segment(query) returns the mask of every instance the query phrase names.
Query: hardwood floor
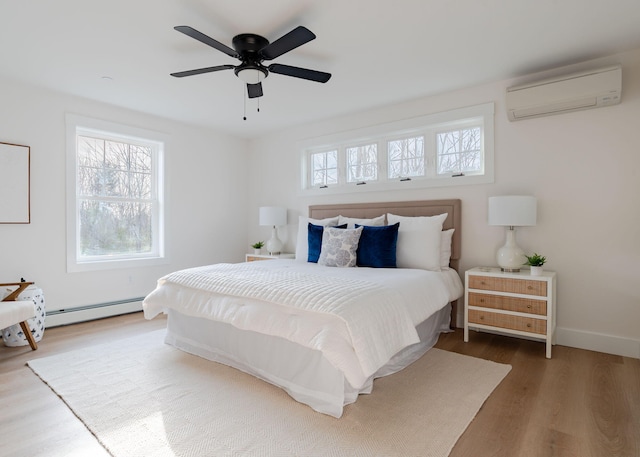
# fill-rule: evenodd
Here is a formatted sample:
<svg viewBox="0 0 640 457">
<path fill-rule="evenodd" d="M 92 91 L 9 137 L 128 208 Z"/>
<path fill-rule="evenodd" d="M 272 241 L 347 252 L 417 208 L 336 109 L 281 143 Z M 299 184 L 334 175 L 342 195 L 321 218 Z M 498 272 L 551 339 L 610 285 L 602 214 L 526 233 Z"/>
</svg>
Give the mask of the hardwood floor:
<svg viewBox="0 0 640 457">
<path fill-rule="evenodd" d="M 542 343 L 483 333 L 472 332 L 469 343 L 463 343 L 460 329 L 453 334 L 442 335 L 436 347 L 443 349 L 511 365 L 513 369 L 493 393 L 455 446 L 449 457 L 478 457 L 482 456 L 503 457 L 640 457 L 640 360 L 554 345 L 552 359 L 546 359 Z"/>
<path fill-rule="evenodd" d="M 640 360 L 558 346 L 554 347 L 552 360 L 544 359 L 544 344 L 505 337 L 473 332 L 469 343 L 463 343 L 461 329 L 454 333 L 442 335 L 436 347 L 443 349 L 512 365 L 512 370 L 490 397 L 451 452 L 450 457 L 556 457 L 640 457 Z M 161 317 L 147 322 L 139 312 L 129 315 L 63 327 L 47 329 L 37 351 L 33 352 L 28 346 L 16 348 L 0 347 L 0 455 L 5 457 L 40 456 L 108 456 L 106 452 L 65 405 L 25 364 L 29 360 L 166 327 L 166 320 Z"/>
</svg>

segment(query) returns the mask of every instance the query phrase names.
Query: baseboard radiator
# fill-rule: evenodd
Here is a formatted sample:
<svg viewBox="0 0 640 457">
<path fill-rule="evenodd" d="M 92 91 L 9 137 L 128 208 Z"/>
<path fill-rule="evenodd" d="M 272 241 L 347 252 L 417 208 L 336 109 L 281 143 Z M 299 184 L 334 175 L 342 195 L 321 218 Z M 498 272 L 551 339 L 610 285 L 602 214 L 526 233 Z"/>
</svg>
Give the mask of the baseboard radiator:
<svg viewBox="0 0 640 457">
<path fill-rule="evenodd" d="M 58 310 L 46 311 L 46 316 L 45 323 L 47 328 L 65 325 L 108 317 L 142 311 L 142 301 L 144 297 L 133 298 L 96 304 L 82 306 L 62 309 Z"/>
</svg>

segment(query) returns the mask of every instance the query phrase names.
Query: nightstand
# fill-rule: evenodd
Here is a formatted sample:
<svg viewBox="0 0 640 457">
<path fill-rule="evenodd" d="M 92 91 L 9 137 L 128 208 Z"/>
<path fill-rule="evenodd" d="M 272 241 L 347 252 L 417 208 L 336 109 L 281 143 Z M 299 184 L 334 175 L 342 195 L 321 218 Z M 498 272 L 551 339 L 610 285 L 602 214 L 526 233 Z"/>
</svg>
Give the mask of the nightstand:
<svg viewBox="0 0 640 457">
<path fill-rule="evenodd" d="M 279 259 L 294 259 L 296 254 L 288 253 L 283 253 L 278 255 L 258 254 L 245 254 L 245 261 L 247 262 L 264 260 Z"/>
<path fill-rule="evenodd" d="M 539 276 L 532 276 L 528 269 L 515 273 L 502 272 L 499 268 L 478 267 L 465 272 L 465 282 L 464 342 L 469 342 L 469 329 L 484 330 L 504 334 L 545 341 L 546 345 L 546 357 L 551 358 L 552 346 L 555 342 L 556 314 L 556 276 L 554 272 L 545 271 Z"/>
</svg>

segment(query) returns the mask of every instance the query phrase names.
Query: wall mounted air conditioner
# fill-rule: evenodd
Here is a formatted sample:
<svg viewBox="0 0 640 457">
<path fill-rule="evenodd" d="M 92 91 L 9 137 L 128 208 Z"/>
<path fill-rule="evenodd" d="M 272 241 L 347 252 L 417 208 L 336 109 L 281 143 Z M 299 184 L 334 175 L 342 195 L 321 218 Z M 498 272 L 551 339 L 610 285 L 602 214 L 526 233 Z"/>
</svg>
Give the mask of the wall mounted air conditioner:
<svg viewBox="0 0 640 457">
<path fill-rule="evenodd" d="M 513 87 L 507 89 L 506 102 L 508 118 L 512 121 L 599 107 L 612 105 L 620 103 L 621 97 L 622 75 L 621 66 L 617 65 L 591 71 L 587 71 Z"/>
</svg>

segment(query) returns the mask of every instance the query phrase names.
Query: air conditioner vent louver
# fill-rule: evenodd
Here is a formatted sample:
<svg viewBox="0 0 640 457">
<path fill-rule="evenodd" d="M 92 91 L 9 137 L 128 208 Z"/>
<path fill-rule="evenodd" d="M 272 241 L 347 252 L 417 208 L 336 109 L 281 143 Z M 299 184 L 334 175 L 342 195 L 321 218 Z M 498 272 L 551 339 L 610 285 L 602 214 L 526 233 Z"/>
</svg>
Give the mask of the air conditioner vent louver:
<svg viewBox="0 0 640 457">
<path fill-rule="evenodd" d="M 621 100 L 621 87 L 622 83 L 621 66 L 613 66 L 592 71 L 579 73 L 509 88 L 507 89 L 506 100 L 508 118 L 512 121 L 593 108 L 618 104 Z"/>
</svg>

